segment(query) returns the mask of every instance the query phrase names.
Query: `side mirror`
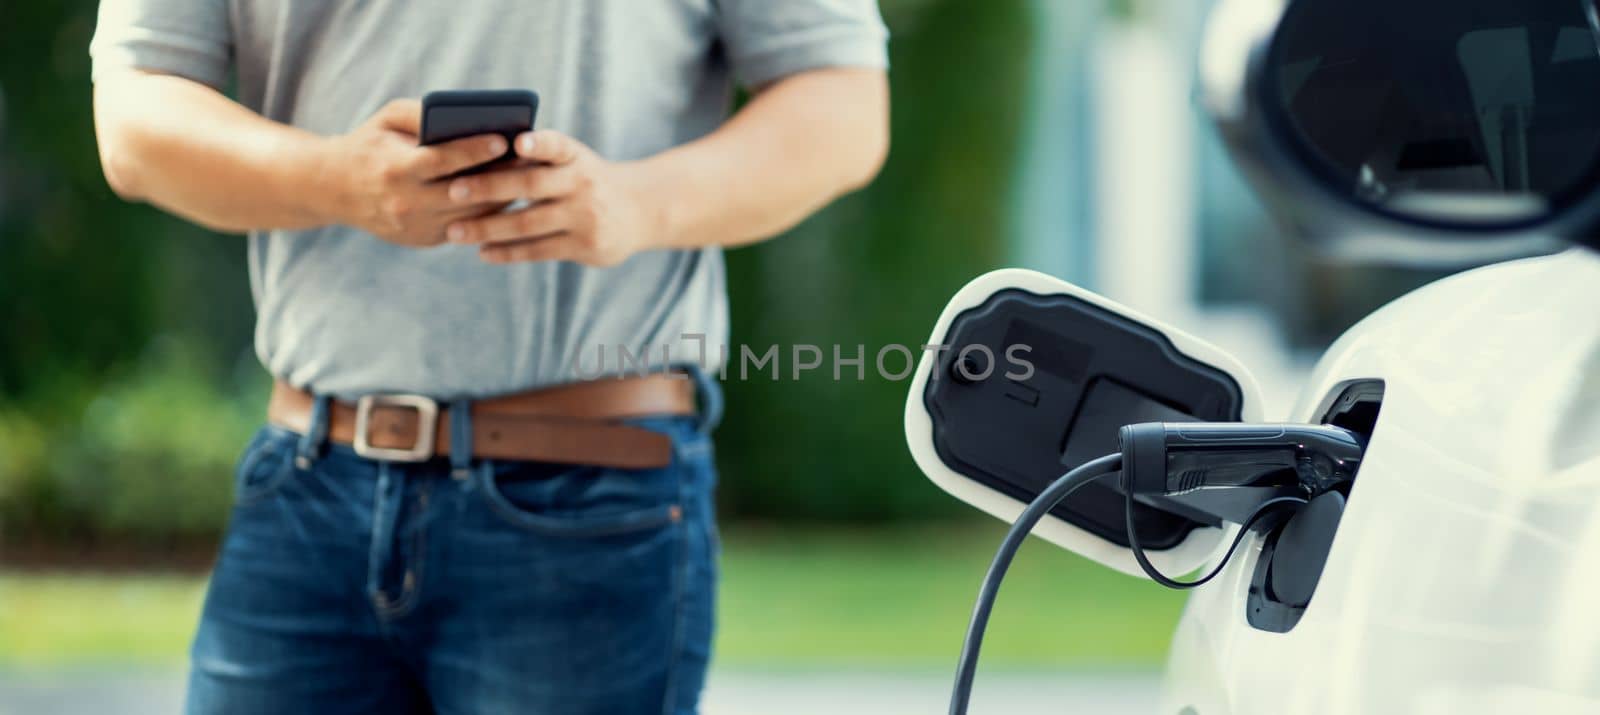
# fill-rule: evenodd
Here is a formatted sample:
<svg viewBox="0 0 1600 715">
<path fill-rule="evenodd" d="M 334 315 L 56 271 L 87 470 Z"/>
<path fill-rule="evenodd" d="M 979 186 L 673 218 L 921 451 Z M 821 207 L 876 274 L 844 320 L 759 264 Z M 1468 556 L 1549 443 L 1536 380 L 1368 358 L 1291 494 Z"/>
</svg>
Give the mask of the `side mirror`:
<svg viewBox="0 0 1600 715">
<path fill-rule="evenodd" d="M 1262 401 L 1257 383 L 1240 362 L 1217 347 L 1070 283 L 1033 271 L 1010 269 L 976 278 L 953 297 L 933 329 L 929 345 L 949 348 L 926 350 L 912 382 L 904 417 L 909 448 L 923 472 L 948 493 L 1001 519 L 1013 521 L 1029 501 L 1065 471 L 1118 449 L 1119 428 L 1136 422 L 1261 421 Z M 1112 568 L 1143 576 L 1128 546 L 1124 497 L 1112 484 L 1103 482 L 1084 486 L 1041 522 L 1035 533 L 1053 543 Z M 1152 562 L 1165 573 L 1186 573 L 1201 567 L 1224 546 L 1222 524 L 1202 515 L 1187 515 L 1135 503 L 1134 519 L 1140 540 Z"/>
<path fill-rule="evenodd" d="M 1199 97 L 1238 164 L 1274 213 L 1315 245 L 1336 255 L 1427 265 L 1472 265 L 1558 250 L 1566 240 L 1600 249 L 1600 95 L 1591 90 L 1600 82 L 1600 10 L 1594 0 L 1519 2 L 1488 0 L 1221 0 L 1211 16 L 1201 57 Z"/>
</svg>

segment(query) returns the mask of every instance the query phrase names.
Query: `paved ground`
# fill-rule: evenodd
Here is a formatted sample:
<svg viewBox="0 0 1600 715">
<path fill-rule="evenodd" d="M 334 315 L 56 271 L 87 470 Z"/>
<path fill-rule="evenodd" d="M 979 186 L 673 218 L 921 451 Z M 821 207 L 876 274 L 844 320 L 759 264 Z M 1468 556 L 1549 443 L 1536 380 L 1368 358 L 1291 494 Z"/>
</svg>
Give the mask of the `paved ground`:
<svg viewBox="0 0 1600 715">
<path fill-rule="evenodd" d="M 736 672 L 715 673 L 705 698 L 705 715 L 905 715 L 943 712 L 947 706 L 948 682 L 943 675 L 868 672 L 815 674 Z M 137 674 L 102 674 L 83 672 L 66 674 L 0 674 L 0 715 L 168 715 L 179 711 L 182 695 L 181 676 L 169 673 Z M 986 713 L 1049 713 L 1074 712 L 1119 715 L 1155 712 L 1157 681 L 1153 675 L 1135 674 L 1054 677 L 1045 675 L 979 674 L 972 711 Z"/>
</svg>

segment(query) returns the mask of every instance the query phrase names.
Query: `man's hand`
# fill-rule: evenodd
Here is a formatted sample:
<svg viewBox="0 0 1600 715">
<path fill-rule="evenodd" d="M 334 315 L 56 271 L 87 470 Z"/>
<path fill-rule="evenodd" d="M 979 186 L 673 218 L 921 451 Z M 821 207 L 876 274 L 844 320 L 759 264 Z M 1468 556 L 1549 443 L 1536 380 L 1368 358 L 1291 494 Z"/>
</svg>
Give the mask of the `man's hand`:
<svg viewBox="0 0 1600 715">
<path fill-rule="evenodd" d="M 543 130 L 518 136 L 515 149 L 523 164 L 515 168 L 455 179 L 449 182 L 448 196 L 459 210 L 470 211 L 469 206 L 525 200 L 532 205 L 522 210 L 459 220 L 451 223 L 446 231 L 450 242 L 478 245 L 481 259 L 493 263 L 566 260 L 593 266 L 613 266 L 638 252 L 659 246 L 666 229 L 664 213 L 652 199 L 647 179 L 635 164 L 607 162 L 579 141 L 558 132 Z"/>
<path fill-rule="evenodd" d="M 524 166 L 450 181 L 450 197 L 461 205 L 527 200 L 532 204 L 524 210 L 455 221 L 446 230 L 451 242 L 479 246 L 480 256 L 490 262 L 569 260 L 595 266 L 612 266 L 641 251 L 742 245 L 784 232 L 841 194 L 863 186 L 876 174 L 888 150 L 888 85 L 885 73 L 879 69 L 831 68 L 800 72 L 758 89 L 748 103 L 719 129 L 694 141 L 637 161 L 608 162 L 574 139 L 551 130 L 518 136 L 515 148 Z"/>
<path fill-rule="evenodd" d="M 476 136 L 431 146 L 419 146 L 421 104 L 415 100 L 396 100 L 384 106 L 380 111 L 351 133 L 328 139 L 323 157 L 323 173 L 335 190 L 328 193 L 324 211 L 340 223 L 361 229 L 392 243 L 412 247 L 427 247 L 443 243 L 446 226 L 458 220 L 479 216 L 502 207 L 487 200 L 454 201 L 450 198 L 448 176 L 502 156 L 506 149 L 505 139 L 497 135 Z"/>
</svg>

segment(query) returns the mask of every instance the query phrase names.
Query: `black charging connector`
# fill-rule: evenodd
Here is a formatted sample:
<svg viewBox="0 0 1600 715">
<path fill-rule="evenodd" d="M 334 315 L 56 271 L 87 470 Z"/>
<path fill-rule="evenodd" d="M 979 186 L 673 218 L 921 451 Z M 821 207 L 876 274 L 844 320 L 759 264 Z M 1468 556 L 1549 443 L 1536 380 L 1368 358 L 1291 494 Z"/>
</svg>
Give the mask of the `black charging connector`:
<svg viewBox="0 0 1600 715">
<path fill-rule="evenodd" d="M 1133 497 L 1147 499 L 1158 506 L 1167 501 L 1224 522 L 1242 523 L 1264 503 L 1273 498 L 1293 496 L 1310 500 L 1352 479 L 1366 450 L 1364 440 L 1354 432 L 1332 425 L 1207 423 L 1144 423 L 1122 427 L 1119 438 L 1124 462 L 1122 488 Z"/>
<path fill-rule="evenodd" d="M 1208 582 L 1221 572 L 1240 543 L 1258 521 L 1285 505 L 1302 506 L 1354 478 L 1366 446 L 1354 432 L 1331 425 L 1289 424 L 1185 423 L 1144 423 L 1122 427 L 1119 438 L 1124 463 L 1120 482 L 1129 519 L 1128 542 L 1136 561 L 1151 579 L 1171 589 L 1190 589 Z M 1193 581 L 1178 581 L 1160 572 L 1147 558 L 1131 520 L 1135 499 L 1219 521 L 1242 525 L 1226 552 L 1210 572 Z"/>
</svg>

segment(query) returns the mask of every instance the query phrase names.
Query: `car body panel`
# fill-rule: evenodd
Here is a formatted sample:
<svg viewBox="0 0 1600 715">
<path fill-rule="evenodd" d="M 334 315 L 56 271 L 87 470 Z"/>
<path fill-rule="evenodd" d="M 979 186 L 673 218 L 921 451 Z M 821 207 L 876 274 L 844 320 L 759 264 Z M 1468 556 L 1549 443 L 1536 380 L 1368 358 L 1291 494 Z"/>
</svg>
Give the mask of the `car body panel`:
<svg viewBox="0 0 1600 715">
<path fill-rule="evenodd" d="M 1318 587 L 1300 622 L 1286 634 L 1251 628 L 1244 610 L 1262 539 L 1251 536 L 1217 580 L 1193 593 L 1174 640 L 1162 712 L 1192 715 L 1318 715 L 1326 713 L 1600 713 L 1600 459 L 1600 254 L 1576 250 L 1555 256 L 1500 264 L 1448 278 L 1401 298 L 1352 329 L 1324 355 L 1291 419 L 1311 422 L 1329 394 L 1352 380 L 1382 379 L 1386 386 L 1381 413 Z"/>
</svg>

